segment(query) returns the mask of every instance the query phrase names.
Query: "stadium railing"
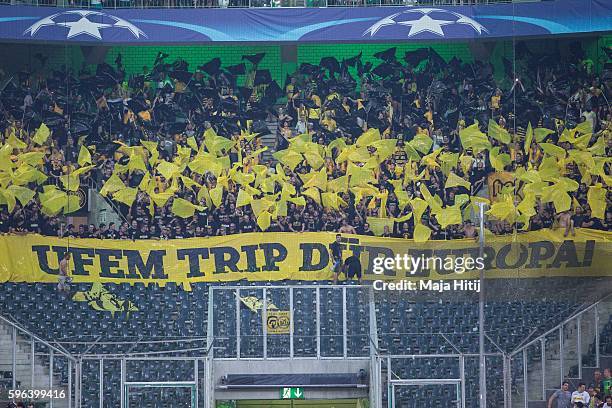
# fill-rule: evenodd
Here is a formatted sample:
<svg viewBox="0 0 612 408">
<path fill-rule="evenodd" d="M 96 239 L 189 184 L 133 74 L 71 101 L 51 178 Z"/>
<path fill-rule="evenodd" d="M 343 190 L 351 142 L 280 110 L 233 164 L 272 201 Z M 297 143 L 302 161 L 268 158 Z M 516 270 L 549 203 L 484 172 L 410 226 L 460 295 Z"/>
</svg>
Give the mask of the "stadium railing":
<svg viewBox="0 0 612 408">
<path fill-rule="evenodd" d="M 237 8 L 310 7 L 371 7 L 394 6 L 427 6 L 493 4 L 532 1 L 538 0 L 0 0 L 0 5 L 21 5 L 47 7 L 71 7 L 103 9 L 140 8 Z"/>
<path fill-rule="evenodd" d="M 592 372 L 597 368 L 602 366 L 603 357 L 609 354 L 606 331 L 609 331 L 612 320 L 612 295 L 608 295 L 597 302 L 581 310 L 554 327 L 531 340 L 527 339 L 523 344 L 510 353 L 511 367 L 514 397 L 524 400 L 525 407 L 531 401 L 542 401 L 547 400 L 551 393 L 565 381 L 571 381 L 576 382 L 591 378 Z"/>
</svg>

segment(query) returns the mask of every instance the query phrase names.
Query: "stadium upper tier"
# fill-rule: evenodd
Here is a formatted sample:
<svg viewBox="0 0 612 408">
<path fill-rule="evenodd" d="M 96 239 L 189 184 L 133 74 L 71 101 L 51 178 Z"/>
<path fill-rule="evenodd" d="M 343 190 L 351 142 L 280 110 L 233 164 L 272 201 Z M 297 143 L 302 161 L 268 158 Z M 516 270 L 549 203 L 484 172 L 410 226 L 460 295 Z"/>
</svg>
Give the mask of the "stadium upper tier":
<svg viewBox="0 0 612 408">
<path fill-rule="evenodd" d="M 533 53 L 525 46 L 518 47 L 514 64 L 503 56 L 498 70 L 490 63 L 443 59 L 432 47 L 409 51 L 400 60 L 395 47 L 375 53 L 368 62 L 361 54 L 339 61 L 334 57 L 323 57 L 318 64 L 303 63 L 279 85 L 268 70 L 258 68 L 266 53 L 244 55 L 240 64 L 227 66 L 217 57 L 194 68 L 182 59 L 172 61 L 161 51 L 144 73 L 127 74 L 121 53 L 115 54 L 115 61 L 73 73 L 59 69 L 42 78 L 25 73 L 6 77 L 1 99 L 5 117 L 0 145 L 0 233 L 30 232 L 63 237 L 130 239 L 203 237 L 262 231 L 279 232 L 327 231 L 425 240 L 475 237 L 474 216 L 480 202 L 490 203 L 487 226 L 494 234 L 507 235 L 519 230 L 563 229 L 566 236 L 575 233 L 571 228 L 611 229 L 610 156 L 612 121 L 610 110 L 610 74 L 607 53 L 597 65 L 576 42 L 570 55 Z M 77 227 L 63 223 L 63 216 L 81 209 L 77 193 L 85 186 L 94 187 L 116 207 L 124 221 L 122 225 Z"/>
</svg>

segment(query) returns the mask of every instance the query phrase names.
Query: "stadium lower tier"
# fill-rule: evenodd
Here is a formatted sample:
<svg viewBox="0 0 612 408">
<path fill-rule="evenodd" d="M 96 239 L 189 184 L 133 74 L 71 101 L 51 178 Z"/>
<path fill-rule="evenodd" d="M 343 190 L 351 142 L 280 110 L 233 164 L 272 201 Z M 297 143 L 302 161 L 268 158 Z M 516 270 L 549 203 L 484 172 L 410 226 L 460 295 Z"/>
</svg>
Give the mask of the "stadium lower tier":
<svg viewBox="0 0 612 408">
<path fill-rule="evenodd" d="M 327 282 L 287 282 L 285 286 L 241 282 L 234 284 L 193 284 L 190 293 L 171 283 L 162 288 L 152 285 L 105 284 L 104 291 L 113 297 L 97 297 L 90 284 L 74 284 L 69 295 L 59 293 L 55 284 L 24 284 L 8 283 L 0 285 L 0 313 L 42 338 L 58 345 L 73 355 L 110 355 L 165 352 L 173 356 L 204 355 L 211 328 L 216 358 L 276 358 L 289 357 L 290 334 L 265 335 L 261 310 L 293 310 L 293 357 L 316 357 L 327 358 L 368 357 L 370 353 L 371 308 L 370 301 L 372 295 L 379 353 L 394 355 L 478 353 L 478 296 L 439 294 L 416 296 L 403 293 L 374 292 L 364 286 L 332 286 Z M 571 281 L 549 278 L 530 281 L 529 285 L 515 280 L 488 282 L 488 292 L 496 294 L 485 299 L 486 352 L 511 351 L 524 341 L 554 327 L 588 303 L 597 300 L 606 285 L 594 280 Z M 194 366 L 178 361 L 170 361 L 155 365 L 135 360 L 128 369 L 126 381 L 194 381 Z M 459 378 L 458 364 L 443 358 L 420 359 L 404 358 L 390 369 L 401 378 Z M 396 406 L 412 406 L 407 401 L 424 401 L 439 406 L 454 396 L 452 387 L 423 388 L 405 387 L 395 391 Z M 119 406 L 121 373 L 119 360 L 109 360 L 103 365 L 105 406 Z M 99 398 L 99 360 L 83 360 L 83 406 L 95 406 Z M 489 401 L 503 401 L 503 358 L 492 357 L 487 360 L 487 392 Z M 465 376 L 471 380 L 466 390 L 466 407 L 476 406 L 477 399 L 478 357 L 471 356 L 465 360 Z M 601 354 L 612 355 L 612 320 L 603 325 L 600 346 Z M 160 407 L 162 398 L 178 398 L 184 390 L 175 389 L 145 403 L 142 407 Z M 65 360 L 54 361 L 54 372 L 67 373 Z M 109 312 L 109 301 L 124 305 L 123 311 Z M 522 378 L 522 367 L 512 366 L 512 377 Z M 528 354 L 528 359 L 538 359 L 538 349 L 531 349 Z M 67 385 L 67 375 L 62 375 L 61 383 Z"/>
</svg>

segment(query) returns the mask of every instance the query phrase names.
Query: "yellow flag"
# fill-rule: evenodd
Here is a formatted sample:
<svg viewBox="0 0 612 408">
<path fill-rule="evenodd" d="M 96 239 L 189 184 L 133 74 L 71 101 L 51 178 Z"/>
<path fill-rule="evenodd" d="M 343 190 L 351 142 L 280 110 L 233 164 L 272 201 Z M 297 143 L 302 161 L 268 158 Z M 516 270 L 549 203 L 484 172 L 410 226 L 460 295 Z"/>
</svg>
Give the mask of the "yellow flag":
<svg viewBox="0 0 612 408">
<path fill-rule="evenodd" d="M 39 145 L 43 145 L 47 140 L 50 135 L 50 131 L 46 124 L 42 123 L 41 124 L 39 128 L 38 128 L 33 137 L 33 142 Z"/>
<path fill-rule="evenodd" d="M 0 188 L 0 205 L 6 204 L 8 208 L 8 212 L 10 213 L 14 210 L 16 203 L 16 198 L 14 194 L 10 191 L 8 189 L 4 189 Z"/>
<path fill-rule="evenodd" d="M 68 196 L 66 192 L 58 190 L 55 186 L 48 186 L 48 188 L 45 188 L 43 192 L 38 194 L 38 199 L 41 204 L 42 209 L 45 214 L 50 215 L 57 215 L 68 203 Z"/>
<path fill-rule="evenodd" d="M 118 175 L 112 174 L 110 178 L 105 182 L 103 186 L 100 190 L 100 195 L 106 196 L 110 193 L 113 193 L 120 190 L 125 188 L 125 185 Z"/>
<path fill-rule="evenodd" d="M 423 154 L 427 154 L 430 150 L 433 144 L 433 140 L 427 134 L 423 133 L 417 133 L 413 139 L 406 144 L 410 146 L 415 150 Z"/>
<path fill-rule="evenodd" d="M 536 201 L 536 197 L 534 193 L 526 193 L 523 199 L 516 208 L 519 210 L 522 215 L 526 215 L 530 217 L 536 214 L 535 208 Z"/>
<path fill-rule="evenodd" d="M 459 206 L 450 206 L 452 207 L 447 207 L 440 210 L 435 213 L 435 217 L 442 228 L 445 228 L 450 225 L 461 224 L 462 222 L 462 215 Z"/>
<path fill-rule="evenodd" d="M 348 177 L 349 176 L 345 175 L 332 180 L 328 181 L 327 186 L 328 191 L 337 192 L 347 192 L 348 190 Z"/>
<path fill-rule="evenodd" d="M 471 186 L 471 183 L 458 176 L 454 173 L 450 172 L 448 176 L 447 180 L 445 184 L 445 189 L 452 188 L 450 187 L 462 186 L 469 190 Z"/>
<path fill-rule="evenodd" d="M 557 164 L 557 158 L 548 156 L 544 158 L 540 164 L 538 171 L 541 180 L 552 180 L 558 178 L 560 175 L 559 168 Z"/>
<path fill-rule="evenodd" d="M 587 120 L 577 125 L 574 129 L 577 132 L 583 134 L 589 133 L 593 133 L 593 130 L 591 122 Z"/>
<path fill-rule="evenodd" d="M 410 202 L 411 208 L 412 206 L 415 222 L 415 223 L 420 222 L 422 216 L 426 209 L 427 209 L 428 205 L 426 201 L 420 198 L 415 198 Z"/>
<path fill-rule="evenodd" d="M 312 198 L 318 205 L 321 205 L 321 195 L 320 190 L 314 187 L 309 187 L 311 188 L 308 188 L 302 192 L 302 195 L 305 196 Z M 334 193 L 323 193 L 326 194 L 336 194 Z"/>
<path fill-rule="evenodd" d="M 559 159 L 562 159 L 566 157 L 566 150 L 561 147 L 555 145 L 551 143 L 540 143 L 540 146 L 545 153 L 551 156 L 555 157 Z"/>
<path fill-rule="evenodd" d="M 5 189 L 10 192 L 20 203 L 23 206 L 27 205 L 35 196 L 35 192 L 28 188 L 20 186 L 12 185 Z"/>
<path fill-rule="evenodd" d="M 365 132 L 357 139 L 356 143 L 355 143 L 357 147 L 361 147 L 366 146 L 371 143 L 373 142 L 381 139 L 381 135 L 379 130 L 376 128 L 371 128 Z"/>
<path fill-rule="evenodd" d="M 492 166 L 495 170 L 499 172 L 503 172 L 506 165 L 511 164 L 511 159 L 510 155 L 506 153 L 500 154 L 500 147 L 494 147 L 489 152 L 489 158 Z"/>
<path fill-rule="evenodd" d="M 166 191 L 162 193 L 156 193 L 153 191 L 149 191 L 148 193 L 150 197 L 154 204 L 160 207 L 164 206 L 169 199 L 174 196 L 174 192 L 170 191 Z"/>
<path fill-rule="evenodd" d="M 289 168 L 293 170 L 304 160 L 301 154 L 291 150 L 282 150 L 275 152 L 272 156 L 281 163 Z"/>
<path fill-rule="evenodd" d="M 156 168 L 157 171 L 167 180 L 168 180 L 175 176 L 179 174 L 179 168 L 176 164 L 168 162 L 164 160 L 160 161 Z"/>
<path fill-rule="evenodd" d="M 212 201 L 212 203 L 215 207 L 219 207 L 221 205 L 223 194 L 223 188 L 218 182 L 217 186 L 209 191 L 210 197 Z"/>
<path fill-rule="evenodd" d="M 37 169 L 27 164 L 23 163 L 15 170 L 11 176 L 12 183 L 16 185 L 25 185 L 31 182 L 35 182 L 39 184 L 43 183 L 47 179 L 46 175 Z"/>
<path fill-rule="evenodd" d="M 404 146 L 404 150 L 405 150 L 409 159 L 412 160 L 419 161 L 421 158 L 420 154 L 419 154 L 413 146 L 408 143 L 407 142 Z"/>
<path fill-rule="evenodd" d="M 125 204 L 130 207 L 133 203 L 136 197 L 138 190 L 137 188 L 126 187 L 112 194 L 114 200 Z"/>
<path fill-rule="evenodd" d="M 333 150 L 336 149 L 339 153 L 343 151 L 346 147 L 346 142 L 341 138 L 336 138 L 325 147 L 327 156 L 332 157 L 333 155 Z"/>
<path fill-rule="evenodd" d="M 148 173 L 148 171 L 142 156 L 138 154 L 132 154 L 129 161 L 127 165 L 127 167 L 130 173 L 136 170 L 140 170 L 146 173 Z"/>
<path fill-rule="evenodd" d="M 524 145 L 524 149 L 525 153 L 528 153 L 532 143 L 533 139 L 533 129 L 531 123 L 529 121 L 526 133 Z"/>
<path fill-rule="evenodd" d="M 390 233 L 393 233 L 394 219 L 387 218 L 371 217 L 367 217 L 367 221 L 373 233 L 377 236 L 381 236 L 384 232 L 385 225 L 388 227 Z"/>
<path fill-rule="evenodd" d="M 504 144 L 507 144 L 511 142 L 511 137 L 508 131 L 502 127 L 493 120 L 489 118 L 488 127 L 488 136 L 493 138 L 499 141 Z"/>
<path fill-rule="evenodd" d="M 587 194 L 587 200 L 591 210 L 592 217 L 596 218 L 605 219 L 606 201 L 606 189 L 602 187 L 602 185 L 598 183 L 597 185 L 590 186 Z"/>
<path fill-rule="evenodd" d="M 250 205 L 253 200 L 253 197 L 244 190 L 240 189 L 237 196 L 236 203 L 236 207 L 247 206 L 245 205 Z"/>
<path fill-rule="evenodd" d="M 225 151 L 226 155 L 235 144 L 236 142 L 230 139 L 220 136 L 216 135 L 212 129 L 209 129 L 204 133 L 205 139 L 204 143 L 210 153 L 218 156 Z"/>
<path fill-rule="evenodd" d="M 72 174 L 66 174 L 68 175 L 64 175 L 60 176 L 60 180 L 65 190 L 72 191 L 74 192 L 78 190 L 80 186 L 80 177 L 76 176 Z"/>
<path fill-rule="evenodd" d="M 288 198 L 287 201 L 291 202 L 297 205 L 298 206 L 304 207 L 306 203 L 304 197 L 296 197 L 294 198 Z"/>
<path fill-rule="evenodd" d="M 512 196 L 506 194 L 502 199 L 492 204 L 490 209 L 485 213 L 499 220 L 506 220 L 510 222 L 514 221 L 516 215 L 516 210 L 514 205 Z"/>
<path fill-rule="evenodd" d="M 402 210 L 410 203 L 410 197 L 406 191 L 400 189 L 396 189 L 395 188 L 394 193 L 398 201 L 398 207 L 401 211 Z"/>
<path fill-rule="evenodd" d="M 376 155 L 380 163 L 388 158 L 394 153 L 397 143 L 397 139 L 383 139 L 370 143 L 369 147 L 374 147 L 376 150 Z"/>
<path fill-rule="evenodd" d="M 21 153 L 17 155 L 17 160 L 18 164 L 25 163 L 32 166 L 37 166 L 42 165 L 44 156 L 45 157 L 46 153 L 44 152 L 29 152 L 25 153 Z"/>
<path fill-rule="evenodd" d="M 257 224 L 262 231 L 266 231 L 269 227 L 271 223 L 271 214 L 267 211 L 262 211 L 257 217 Z"/>
<path fill-rule="evenodd" d="M 27 148 L 27 144 L 21 140 L 17 138 L 14 132 L 15 131 L 11 132 L 8 138 L 7 143 L 15 149 L 25 149 Z"/>
<path fill-rule="evenodd" d="M 425 165 L 431 168 L 435 168 L 440 167 L 439 163 L 437 161 L 438 156 L 442 153 L 442 148 L 439 148 L 437 149 L 431 153 L 425 156 L 423 156 L 420 162 L 423 165 Z"/>
<path fill-rule="evenodd" d="M 325 163 L 322 157 L 315 151 L 308 151 L 304 153 L 304 156 L 308 164 L 315 170 L 319 170 L 324 164 Z"/>
<path fill-rule="evenodd" d="M 403 216 L 398 217 L 394 218 L 393 217 L 394 222 L 401 223 L 407 221 L 411 218 L 413 214 L 410 211 L 409 213 Z"/>
<path fill-rule="evenodd" d="M 487 150 L 491 148 L 491 144 L 489 140 L 486 135 L 479 130 L 478 125 L 478 121 L 472 125 L 464 129 L 460 130 L 459 134 L 461 142 L 465 150 L 466 149 L 471 148 L 476 153 L 483 150 Z"/>
<path fill-rule="evenodd" d="M 594 155 L 599 156 L 604 156 L 606 153 L 606 144 L 604 136 L 600 136 L 592 146 L 587 149 L 590 152 Z"/>
<path fill-rule="evenodd" d="M 554 131 L 546 128 L 538 128 L 534 129 L 534 135 L 536 142 L 540 143 L 541 142 L 550 134 L 554 133 Z"/>
<path fill-rule="evenodd" d="M 138 188 L 142 191 L 147 191 L 149 190 L 149 186 L 152 179 L 150 173 L 147 172 L 146 174 L 145 172 L 138 186 Z M 152 186 L 152 189 L 154 189 L 154 186 Z"/>
<path fill-rule="evenodd" d="M 457 167 L 458 162 L 459 158 L 459 153 L 444 152 L 439 155 L 438 160 L 439 160 L 441 169 L 444 175 L 448 176 L 450 172 L 451 172 L 453 168 Z M 468 172 L 463 172 L 466 173 Z"/>
<path fill-rule="evenodd" d="M 172 203 L 172 207 L 171 212 L 175 215 L 182 218 L 188 218 L 193 216 L 196 210 L 200 211 L 204 210 L 204 206 L 195 205 L 188 201 L 181 198 L 175 197 Z"/>
<path fill-rule="evenodd" d="M 308 179 L 302 178 L 305 182 L 303 188 L 307 189 L 311 187 L 318 187 L 321 191 L 325 191 L 327 187 L 327 176 L 326 169 L 322 168 L 319 172 L 312 172 L 302 176 L 308 176 Z"/>
<path fill-rule="evenodd" d="M 77 162 L 80 166 L 84 166 L 92 163 L 92 160 L 91 155 L 89 151 L 86 146 L 82 145 L 81 145 L 78 157 Z"/>
<path fill-rule="evenodd" d="M 374 176 L 372 170 L 353 165 L 351 162 L 347 168 L 347 175 L 350 177 L 349 184 L 350 187 L 357 186 L 362 186 L 375 181 Z"/>
<path fill-rule="evenodd" d="M 419 243 L 426 242 L 428 241 L 431 235 L 431 230 L 426 226 L 422 224 L 419 219 L 419 221 L 415 221 L 414 237 L 414 241 Z"/>
<path fill-rule="evenodd" d="M 197 143 L 197 142 L 194 136 L 190 136 L 192 137 L 187 138 L 186 142 L 188 146 L 192 149 L 197 152 L 199 149 Z"/>
<path fill-rule="evenodd" d="M 188 165 L 191 170 L 199 174 L 203 174 L 208 171 L 212 173 L 216 177 L 220 176 L 224 168 L 220 160 L 209 153 L 205 152 L 199 152 Z"/>
</svg>

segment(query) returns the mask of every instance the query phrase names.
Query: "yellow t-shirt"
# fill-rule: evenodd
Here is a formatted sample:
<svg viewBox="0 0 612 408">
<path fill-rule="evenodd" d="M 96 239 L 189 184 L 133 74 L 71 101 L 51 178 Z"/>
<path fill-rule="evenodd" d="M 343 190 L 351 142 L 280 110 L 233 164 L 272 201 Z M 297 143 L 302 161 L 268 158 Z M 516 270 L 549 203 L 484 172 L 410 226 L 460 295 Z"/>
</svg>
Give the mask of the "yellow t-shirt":
<svg viewBox="0 0 612 408">
<path fill-rule="evenodd" d="M 493 95 L 491 98 L 491 107 L 495 109 L 499 109 L 501 97 L 497 95 Z"/>
</svg>

